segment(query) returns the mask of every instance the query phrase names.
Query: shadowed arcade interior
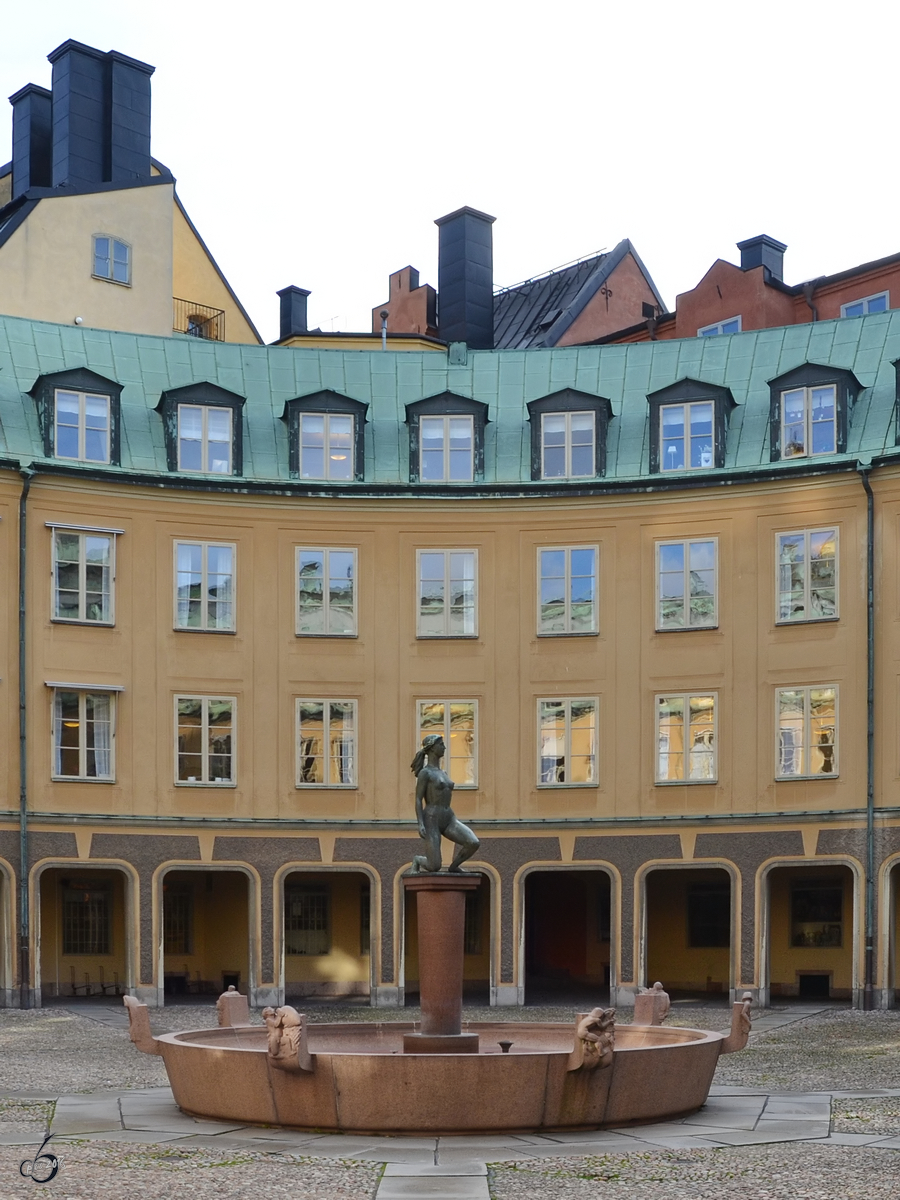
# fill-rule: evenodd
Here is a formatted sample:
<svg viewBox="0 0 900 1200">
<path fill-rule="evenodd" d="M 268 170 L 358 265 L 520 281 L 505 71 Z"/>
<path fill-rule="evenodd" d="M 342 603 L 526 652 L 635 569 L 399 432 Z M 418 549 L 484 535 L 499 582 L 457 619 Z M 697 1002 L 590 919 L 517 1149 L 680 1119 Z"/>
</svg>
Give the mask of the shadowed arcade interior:
<svg viewBox="0 0 900 1200">
<path fill-rule="evenodd" d="M 293 872 L 284 881 L 284 973 L 286 1002 L 305 997 L 370 997 L 370 884 L 368 876 L 358 871 L 342 872 Z"/>
<path fill-rule="evenodd" d="M 249 936 L 249 880 L 243 872 L 224 870 L 174 870 L 166 873 L 162 883 L 163 969 L 164 996 L 177 1004 L 190 995 L 216 996 L 232 985 L 244 994 L 248 994 L 250 981 Z"/>
<path fill-rule="evenodd" d="M 670 994 L 703 994 L 706 999 L 723 994 L 727 1000 L 732 978 L 732 889 L 730 873 L 722 869 L 679 869 L 653 869 L 646 876 L 646 985 L 662 980 Z"/>
<path fill-rule="evenodd" d="M 611 936 L 610 879 L 604 870 L 564 871 L 532 871 L 525 879 L 525 1003 L 532 1004 L 591 1001 L 592 1006 L 608 1002 L 610 980 Z"/>
<path fill-rule="evenodd" d="M 466 895 L 463 982 L 463 1000 L 470 1004 L 488 1004 L 490 991 L 491 898 L 489 877 L 481 874 L 481 882 L 477 890 Z M 405 927 L 404 950 L 405 1004 L 418 1005 L 419 998 L 418 912 L 416 894 L 406 891 L 404 898 L 404 913 Z"/>
<path fill-rule="evenodd" d="M 771 998 L 794 997 L 812 1000 L 848 1000 L 852 998 L 853 980 L 853 875 L 846 866 L 794 867 L 774 868 L 769 874 L 769 977 Z"/>
<path fill-rule="evenodd" d="M 124 872 L 114 869 L 66 867 L 45 869 L 40 878 L 40 970 L 42 1002 L 58 998 L 81 999 L 123 995 L 129 984 L 126 915 L 126 894 L 127 878 Z"/>
</svg>

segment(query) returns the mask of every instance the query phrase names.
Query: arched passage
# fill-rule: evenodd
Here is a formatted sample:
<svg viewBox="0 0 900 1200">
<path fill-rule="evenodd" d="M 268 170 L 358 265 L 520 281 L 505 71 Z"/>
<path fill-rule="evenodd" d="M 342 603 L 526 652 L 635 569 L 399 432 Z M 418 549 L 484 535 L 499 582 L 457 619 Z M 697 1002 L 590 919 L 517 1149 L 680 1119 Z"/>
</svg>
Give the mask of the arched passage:
<svg viewBox="0 0 900 1200">
<path fill-rule="evenodd" d="M 669 993 L 702 994 L 707 997 L 722 995 L 728 998 L 734 975 L 732 878 L 724 868 L 653 868 L 645 878 L 646 932 L 645 963 L 645 985 L 661 980 Z"/>
<path fill-rule="evenodd" d="M 162 878 L 161 918 L 163 943 L 163 986 L 165 1001 L 180 1004 L 187 995 L 217 996 L 233 984 L 245 996 L 251 993 L 250 946 L 250 880 L 243 871 L 206 869 L 196 870 L 175 868 L 167 871 Z"/>
<path fill-rule="evenodd" d="M 480 871 L 480 885 L 477 890 L 466 894 L 465 929 L 463 979 L 463 999 L 470 1004 L 487 1005 L 490 999 L 491 973 L 491 878 Z M 405 1004 L 417 1005 L 419 1000 L 418 932 L 416 894 L 404 889 L 404 972 Z"/>
<path fill-rule="evenodd" d="M 132 953 L 128 914 L 131 880 L 122 869 L 102 866 L 84 867 L 73 864 L 45 868 L 39 876 L 39 963 L 40 997 L 42 1003 L 60 998 L 71 1000 L 121 996 L 133 984 Z"/>
<path fill-rule="evenodd" d="M 772 868 L 766 878 L 768 965 L 769 995 L 772 999 L 794 997 L 804 1000 L 849 1000 L 853 999 L 855 938 L 853 872 L 845 865 L 801 866 L 786 865 Z"/>
<path fill-rule="evenodd" d="M 527 1004 L 556 1003 L 563 999 L 591 1001 L 592 1006 L 603 1002 L 609 991 L 611 954 L 611 887 L 609 875 L 603 870 L 548 870 L 532 870 L 524 879 L 525 1000 Z"/>
<path fill-rule="evenodd" d="M 361 871 L 340 871 L 318 872 L 305 870 L 289 872 L 283 881 L 284 947 L 284 985 L 286 1002 L 305 997 L 369 997 L 371 985 L 371 887 L 369 875 Z"/>
</svg>

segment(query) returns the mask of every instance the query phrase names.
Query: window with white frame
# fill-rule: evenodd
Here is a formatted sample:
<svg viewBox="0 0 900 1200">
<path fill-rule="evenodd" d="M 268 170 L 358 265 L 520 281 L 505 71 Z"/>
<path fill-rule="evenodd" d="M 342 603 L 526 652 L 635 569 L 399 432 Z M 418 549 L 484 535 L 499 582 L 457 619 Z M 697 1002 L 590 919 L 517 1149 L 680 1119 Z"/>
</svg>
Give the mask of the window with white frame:
<svg viewBox="0 0 900 1200">
<path fill-rule="evenodd" d="M 539 699 L 538 704 L 539 746 L 538 786 L 580 786 L 597 784 L 598 778 L 597 743 L 598 735 L 598 699 L 594 697 L 567 699 Z"/>
<path fill-rule="evenodd" d="M 819 386 L 795 388 L 781 392 L 781 459 L 835 453 L 837 436 L 837 416 L 836 387 L 833 383 Z"/>
<path fill-rule="evenodd" d="M 477 786 L 477 700 L 419 700 L 417 706 L 418 746 L 424 737 L 434 734 L 442 736 L 446 749 L 442 768 L 459 788 L 473 788 Z"/>
<path fill-rule="evenodd" d="M 837 686 L 810 686 L 776 689 L 777 742 L 776 747 L 776 779 L 787 779 L 804 777 L 812 778 L 838 775 L 837 752 Z"/>
<path fill-rule="evenodd" d="M 885 291 L 850 302 L 842 305 L 840 311 L 841 317 L 852 317 L 887 311 L 890 306 L 889 292 Z"/>
<path fill-rule="evenodd" d="M 93 239 L 93 265 L 92 274 L 96 278 L 127 285 L 131 284 L 131 248 L 127 243 L 107 235 L 96 235 Z"/>
<path fill-rule="evenodd" d="M 476 581 L 477 575 L 477 550 L 418 550 L 417 554 L 418 594 L 417 636 L 421 638 L 432 637 L 477 637 Z"/>
<path fill-rule="evenodd" d="M 659 441 L 660 451 L 659 468 L 662 472 L 689 469 L 703 469 L 713 467 L 715 462 L 714 404 L 710 401 L 698 401 L 681 404 L 664 404 L 659 407 L 660 428 Z"/>
<path fill-rule="evenodd" d="M 657 630 L 708 628 L 717 626 L 717 538 L 657 543 Z"/>
<path fill-rule="evenodd" d="M 538 601 L 538 636 L 557 636 L 579 634 L 596 634 L 598 630 L 598 546 L 575 546 L 571 547 L 547 547 L 538 549 L 539 596 Z"/>
<path fill-rule="evenodd" d="M 110 459 L 110 396 L 56 388 L 54 410 L 54 437 L 55 457 L 75 461 L 108 463 Z"/>
<path fill-rule="evenodd" d="M 177 404 L 178 434 L 178 469 L 198 473 L 232 474 L 232 409 L 205 405 Z"/>
<path fill-rule="evenodd" d="M 558 478 L 568 479 L 594 477 L 596 473 L 595 458 L 596 435 L 595 430 L 595 412 L 577 412 L 544 413 L 541 417 L 541 454 L 542 468 L 541 477 L 545 479 Z"/>
<path fill-rule="evenodd" d="M 115 550 L 115 535 L 110 533 L 79 531 L 55 527 L 52 532 L 53 540 L 53 586 L 52 617 L 53 621 L 66 621 L 110 625 L 114 623 L 113 593 Z"/>
<path fill-rule="evenodd" d="M 419 420 L 420 451 L 419 456 L 419 473 L 422 482 L 471 482 L 474 477 L 474 421 L 472 415 L 451 415 L 429 416 L 422 415 Z"/>
<path fill-rule="evenodd" d="M 352 700 L 311 699 L 297 699 L 297 787 L 356 787 L 357 702 Z"/>
<path fill-rule="evenodd" d="M 232 544 L 176 541 L 174 545 L 175 565 L 175 629 L 210 631 L 233 631 L 235 627 L 234 598 L 234 572 L 236 547 Z"/>
<path fill-rule="evenodd" d="M 656 696 L 656 732 L 657 738 L 656 783 L 681 782 L 715 782 L 717 774 L 716 735 L 716 694 L 678 694 Z"/>
<path fill-rule="evenodd" d="M 733 334 L 741 332 L 742 326 L 742 320 L 740 314 L 738 316 L 708 325 L 698 329 L 697 333 L 699 337 Z"/>
<path fill-rule="evenodd" d="M 777 623 L 804 622 L 833 619 L 838 616 L 838 529 L 832 528 L 776 533 L 777 589 Z"/>
<path fill-rule="evenodd" d="M 114 744 L 116 692 L 106 690 L 100 691 L 78 690 L 56 687 L 53 698 L 53 753 L 52 772 L 54 779 L 65 780 L 112 781 L 115 776 Z"/>
<path fill-rule="evenodd" d="M 296 631 L 298 636 L 355 636 L 357 632 L 356 599 L 357 551 L 352 549 L 298 547 L 296 551 L 297 593 Z"/>
<path fill-rule="evenodd" d="M 233 697 L 204 696 L 175 696 L 176 725 L 176 784 L 183 785 L 224 786 L 234 784 L 234 721 L 235 701 Z"/>
<path fill-rule="evenodd" d="M 346 481 L 354 479 L 355 474 L 354 455 L 354 417 L 348 413 L 299 413 L 299 476 L 303 479 Z"/>
<path fill-rule="evenodd" d="M 284 918 L 285 954 L 312 956 L 329 954 L 331 948 L 330 927 L 330 889 L 326 886 L 290 886 L 285 888 L 285 913 Z"/>
</svg>

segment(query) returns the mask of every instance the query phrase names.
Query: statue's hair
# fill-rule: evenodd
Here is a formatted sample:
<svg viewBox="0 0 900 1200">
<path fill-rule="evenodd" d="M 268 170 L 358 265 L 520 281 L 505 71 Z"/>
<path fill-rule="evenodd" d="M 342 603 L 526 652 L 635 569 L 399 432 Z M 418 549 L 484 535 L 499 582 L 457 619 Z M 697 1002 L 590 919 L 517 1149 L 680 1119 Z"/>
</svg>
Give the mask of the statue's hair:
<svg viewBox="0 0 900 1200">
<path fill-rule="evenodd" d="M 423 738 L 422 745 L 411 764 L 411 771 L 417 776 L 421 771 L 425 764 L 428 749 L 436 742 L 441 740 L 441 735 L 431 734 Z"/>
</svg>

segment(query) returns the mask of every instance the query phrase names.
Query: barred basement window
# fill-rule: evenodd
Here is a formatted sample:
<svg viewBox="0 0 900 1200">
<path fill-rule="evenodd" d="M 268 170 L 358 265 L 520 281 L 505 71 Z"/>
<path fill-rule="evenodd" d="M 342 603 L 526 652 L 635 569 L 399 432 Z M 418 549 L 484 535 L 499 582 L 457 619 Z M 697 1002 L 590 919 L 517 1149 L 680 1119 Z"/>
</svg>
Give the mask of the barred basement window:
<svg viewBox="0 0 900 1200">
<path fill-rule="evenodd" d="M 731 943 L 731 889 L 727 883 L 695 884 L 689 887 L 687 897 L 688 919 L 688 945 L 693 948 L 729 947 Z"/>
<path fill-rule="evenodd" d="M 163 901 L 164 955 L 189 955 L 193 953 L 193 894 L 186 890 L 170 890 L 166 886 Z"/>
<path fill-rule="evenodd" d="M 480 955 L 482 951 L 482 914 L 481 895 L 480 891 L 465 892 L 464 937 L 464 955 Z"/>
<path fill-rule="evenodd" d="M 285 955 L 321 956 L 330 953 L 330 894 L 326 887 L 293 887 L 285 889 Z"/>
<path fill-rule="evenodd" d="M 363 884 L 361 889 L 359 913 L 360 923 L 360 956 L 367 956 L 371 954 L 371 884 Z"/>
<path fill-rule="evenodd" d="M 107 955 L 111 953 L 110 923 L 110 889 L 108 884 L 95 882 L 68 880 L 62 888 L 62 955 Z"/>
</svg>

